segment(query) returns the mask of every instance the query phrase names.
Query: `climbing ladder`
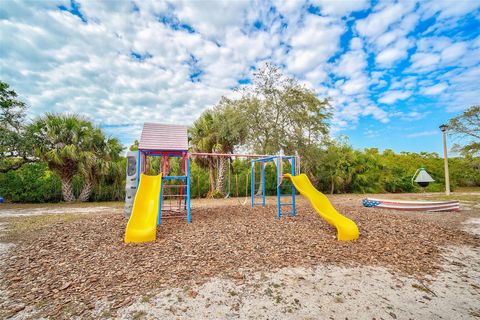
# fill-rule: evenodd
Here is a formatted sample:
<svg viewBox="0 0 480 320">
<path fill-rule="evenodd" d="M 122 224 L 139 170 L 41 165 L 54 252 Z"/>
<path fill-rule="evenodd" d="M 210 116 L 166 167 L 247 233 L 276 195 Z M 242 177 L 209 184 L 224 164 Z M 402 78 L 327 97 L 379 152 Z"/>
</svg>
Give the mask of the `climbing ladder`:
<svg viewBox="0 0 480 320">
<path fill-rule="evenodd" d="M 178 218 L 185 218 L 189 221 L 189 216 L 188 203 L 189 199 L 188 192 L 189 194 L 188 181 L 188 176 L 166 176 L 162 178 L 162 186 L 160 194 L 160 201 L 158 219 L 158 224 L 161 224 L 161 219 Z"/>
</svg>

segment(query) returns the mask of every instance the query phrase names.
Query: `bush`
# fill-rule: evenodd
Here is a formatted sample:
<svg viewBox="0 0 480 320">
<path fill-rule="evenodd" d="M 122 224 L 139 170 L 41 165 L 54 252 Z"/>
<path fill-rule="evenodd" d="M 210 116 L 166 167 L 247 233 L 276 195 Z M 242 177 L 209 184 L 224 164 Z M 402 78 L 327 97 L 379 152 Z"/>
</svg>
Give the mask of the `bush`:
<svg viewBox="0 0 480 320">
<path fill-rule="evenodd" d="M 0 196 L 4 197 L 7 201 L 16 202 L 38 202 L 42 203 L 47 202 L 58 202 L 62 199 L 60 178 L 55 174 L 50 171 L 45 163 L 24 164 L 20 169 L 2 174 L 0 174 Z"/>
</svg>

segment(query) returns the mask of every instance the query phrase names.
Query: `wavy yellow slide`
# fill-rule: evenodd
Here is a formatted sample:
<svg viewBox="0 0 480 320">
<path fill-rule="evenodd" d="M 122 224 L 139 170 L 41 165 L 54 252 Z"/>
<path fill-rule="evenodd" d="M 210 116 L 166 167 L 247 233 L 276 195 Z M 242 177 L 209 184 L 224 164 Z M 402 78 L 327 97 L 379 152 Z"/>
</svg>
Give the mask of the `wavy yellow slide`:
<svg viewBox="0 0 480 320">
<path fill-rule="evenodd" d="M 342 240 L 345 241 L 358 239 L 359 235 L 359 231 L 357 225 L 351 220 L 337 212 L 325 195 L 317 190 L 312 184 L 308 177 L 304 174 L 293 176 L 289 174 L 285 174 L 284 176 L 292 181 L 293 184 L 298 191 L 309 200 L 313 207 L 317 212 L 323 218 L 337 229 L 338 240 Z"/>
<path fill-rule="evenodd" d="M 134 201 L 132 212 L 125 231 L 125 243 L 138 243 L 155 241 L 156 237 L 156 231 L 158 212 L 159 201 L 162 178 L 162 174 L 154 176 L 152 176 L 141 174 L 138 189 Z"/>
</svg>

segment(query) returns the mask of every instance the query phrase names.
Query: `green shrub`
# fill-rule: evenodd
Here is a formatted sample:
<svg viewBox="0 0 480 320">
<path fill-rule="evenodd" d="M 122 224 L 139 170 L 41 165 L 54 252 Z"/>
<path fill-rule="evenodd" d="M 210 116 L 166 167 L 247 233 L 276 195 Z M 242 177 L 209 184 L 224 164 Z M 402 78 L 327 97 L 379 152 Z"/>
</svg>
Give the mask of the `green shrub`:
<svg viewBox="0 0 480 320">
<path fill-rule="evenodd" d="M 16 202 L 58 202 L 62 200 L 61 189 L 61 183 L 59 177 L 48 169 L 46 164 L 41 163 L 24 164 L 20 169 L 2 174 L 0 174 L 0 196 L 4 197 L 7 201 Z"/>
</svg>

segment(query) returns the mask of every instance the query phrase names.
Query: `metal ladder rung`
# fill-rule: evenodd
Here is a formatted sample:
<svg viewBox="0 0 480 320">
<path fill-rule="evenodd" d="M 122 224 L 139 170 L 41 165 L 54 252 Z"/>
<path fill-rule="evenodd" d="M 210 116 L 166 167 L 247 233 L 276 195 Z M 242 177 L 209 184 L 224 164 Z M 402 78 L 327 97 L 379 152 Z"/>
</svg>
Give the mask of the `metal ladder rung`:
<svg viewBox="0 0 480 320">
<path fill-rule="evenodd" d="M 292 203 L 281 203 L 280 206 L 291 206 L 294 204 Z"/>
</svg>

